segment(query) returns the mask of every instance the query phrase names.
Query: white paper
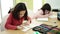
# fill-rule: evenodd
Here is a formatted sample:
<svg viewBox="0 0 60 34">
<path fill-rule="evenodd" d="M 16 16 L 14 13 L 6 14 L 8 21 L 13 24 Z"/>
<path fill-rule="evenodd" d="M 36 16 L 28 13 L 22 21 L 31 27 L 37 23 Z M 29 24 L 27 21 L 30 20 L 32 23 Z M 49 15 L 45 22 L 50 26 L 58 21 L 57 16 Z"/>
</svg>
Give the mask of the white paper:
<svg viewBox="0 0 60 34">
<path fill-rule="evenodd" d="M 26 32 L 26 31 L 30 29 L 31 28 L 25 27 L 22 31 Z"/>
<path fill-rule="evenodd" d="M 32 28 L 40 25 L 44 23 L 40 22 L 40 24 L 34 20 L 33 20 L 31 24 L 28 26 L 23 26 L 24 28 L 25 29 L 21 30 L 25 32 Z"/>
<path fill-rule="evenodd" d="M 24 26 L 24 29 L 21 31 L 25 31 L 24 32 L 36 26 L 41 25 L 39 24 L 31 24 L 28 26 Z"/>
<path fill-rule="evenodd" d="M 48 21 L 48 18 L 39 18 L 36 20 L 43 21 Z"/>
</svg>

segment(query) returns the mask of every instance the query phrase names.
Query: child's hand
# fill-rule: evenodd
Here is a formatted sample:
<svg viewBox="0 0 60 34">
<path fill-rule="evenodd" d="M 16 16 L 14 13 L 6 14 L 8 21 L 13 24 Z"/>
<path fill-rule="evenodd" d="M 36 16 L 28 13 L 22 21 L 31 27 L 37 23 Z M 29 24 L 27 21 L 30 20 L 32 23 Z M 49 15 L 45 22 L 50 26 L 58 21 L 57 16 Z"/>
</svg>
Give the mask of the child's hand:
<svg viewBox="0 0 60 34">
<path fill-rule="evenodd" d="M 26 21 L 28 20 L 25 20 L 24 19 L 23 24 L 28 22 Z"/>
<path fill-rule="evenodd" d="M 22 25 L 24 26 L 28 26 L 31 22 L 31 20 L 27 20 L 29 21 L 26 20 L 24 21 L 23 21 Z"/>
<path fill-rule="evenodd" d="M 27 22 L 23 24 L 23 26 L 27 26 L 31 23 L 28 21 Z"/>
<path fill-rule="evenodd" d="M 29 25 L 31 23 L 27 22 L 26 25 Z"/>
<path fill-rule="evenodd" d="M 30 26 L 30 21 L 26 21 L 28 22 L 24 24 L 28 26 L 29 24 Z"/>
<path fill-rule="evenodd" d="M 17 29 L 23 29 L 25 27 L 21 26 L 17 26 Z"/>
</svg>

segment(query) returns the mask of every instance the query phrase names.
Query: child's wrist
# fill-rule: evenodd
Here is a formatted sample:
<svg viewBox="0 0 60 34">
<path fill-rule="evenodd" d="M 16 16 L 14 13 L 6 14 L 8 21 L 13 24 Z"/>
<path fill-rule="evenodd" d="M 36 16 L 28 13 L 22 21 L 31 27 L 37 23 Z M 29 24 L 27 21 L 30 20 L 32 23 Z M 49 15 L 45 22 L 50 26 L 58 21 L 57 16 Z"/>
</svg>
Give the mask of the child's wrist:
<svg viewBox="0 0 60 34">
<path fill-rule="evenodd" d="M 17 29 L 21 29 L 21 27 L 19 26 L 17 26 Z"/>
</svg>

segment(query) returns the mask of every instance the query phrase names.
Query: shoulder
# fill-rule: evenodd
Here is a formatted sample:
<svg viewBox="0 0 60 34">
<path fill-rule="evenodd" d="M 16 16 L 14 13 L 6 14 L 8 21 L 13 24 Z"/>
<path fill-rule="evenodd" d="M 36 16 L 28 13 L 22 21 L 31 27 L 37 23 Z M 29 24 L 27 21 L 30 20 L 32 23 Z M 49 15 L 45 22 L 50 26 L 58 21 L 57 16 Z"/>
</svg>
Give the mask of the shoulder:
<svg viewBox="0 0 60 34">
<path fill-rule="evenodd" d="M 11 18 L 13 17 L 12 13 L 10 13 L 8 17 Z"/>
</svg>

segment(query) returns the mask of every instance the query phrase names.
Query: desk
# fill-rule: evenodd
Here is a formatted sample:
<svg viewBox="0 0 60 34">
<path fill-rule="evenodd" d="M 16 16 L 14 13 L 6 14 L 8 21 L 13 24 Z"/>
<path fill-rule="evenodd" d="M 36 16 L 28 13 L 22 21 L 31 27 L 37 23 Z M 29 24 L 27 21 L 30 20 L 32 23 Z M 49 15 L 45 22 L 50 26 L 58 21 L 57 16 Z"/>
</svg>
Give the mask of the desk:
<svg viewBox="0 0 60 34">
<path fill-rule="evenodd" d="M 52 25 L 54 25 L 52 26 L 57 25 L 59 29 L 60 27 L 60 21 L 57 20 L 57 18 L 51 19 L 50 20 L 50 17 L 48 22 L 44 22 L 44 24 Z M 54 23 L 55 22 L 57 23 Z"/>
<path fill-rule="evenodd" d="M 29 30 L 25 32 L 24 32 L 20 30 L 10 30 L 2 31 L 0 34 L 33 34 L 35 32 L 31 30 L 33 29 L 31 29 Z M 59 29 L 60 27 L 60 21 L 57 20 L 57 18 L 52 18 L 54 19 L 50 18 L 49 19 L 47 22 L 38 22 L 39 24 L 42 23 L 50 25 L 52 25 L 56 24 L 52 22 L 56 22 L 56 23 L 58 26 Z"/>
<path fill-rule="evenodd" d="M 18 30 L 7 30 L 0 33 L 1 34 L 33 34 L 34 30 L 33 32 L 31 28 L 30 30 L 29 30 L 26 32 L 25 32 Z M 55 24 L 53 22 L 52 24 L 52 21 L 56 22 L 56 23 L 58 26 L 59 28 L 60 26 L 60 21 L 59 21 L 56 19 L 49 19 L 49 21 L 48 22 L 44 22 L 44 24 L 53 25 Z M 40 21 L 39 23 L 41 23 Z M 54 20 L 55 20 L 56 21 L 54 21 Z"/>
</svg>

